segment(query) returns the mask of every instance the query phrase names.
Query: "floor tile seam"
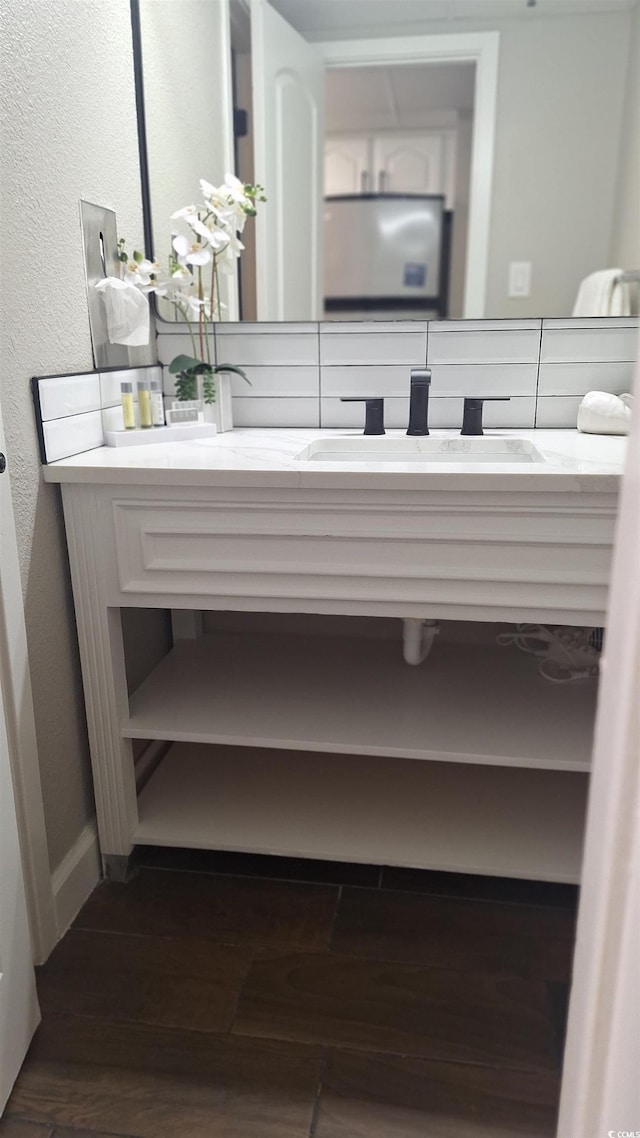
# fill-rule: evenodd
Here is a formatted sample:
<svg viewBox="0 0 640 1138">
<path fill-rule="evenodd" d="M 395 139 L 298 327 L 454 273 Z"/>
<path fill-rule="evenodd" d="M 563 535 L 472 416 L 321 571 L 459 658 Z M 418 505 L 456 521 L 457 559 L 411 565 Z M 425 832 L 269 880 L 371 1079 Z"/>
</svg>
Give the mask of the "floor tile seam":
<svg viewBox="0 0 640 1138">
<path fill-rule="evenodd" d="M 59 947 L 70 933 L 90 933 L 97 936 L 114 937 L 130 937 L 138 940 L 173 941 L 177 940 L 199 942 L 206 944 L 214 943 L 219 948 L 237 949 L 244 946 L 231 940 L 225 941 L 214 940 L 210 937 L 180 932 L 139 932 L 128 930 L 79 925 L 74 923 L 57 943 L 51 954 Z M 41 964 L 36 965 L 36 970 L 45 969 L 49 960 Z"/>
<path fill-rule="evenodd" d="M 489 897 L 403 888 L 396 886 L 387 886 L 383 884 L 378 889 L 344 882 L 344 889 L 356 891 L 364 889 L 378 893 L 391 894 L 404 898 L 411 897 L 428 897 L 445 902 L 498 907 L 503 910 L 532 911 L 548 914 L 562 914 L 571 915 L 575 920 L 577 911 L 573 906 L 535 902 L 511 900 Z"/>
<path fill-rule="evenodd" d="M 327 941 L 326 953 L 330 955 L 339 915 L 341 902 L 344 891 L 344 886 L 340 886 L 334 909 L 332 922 Z"/>
<path fill-rule="evenodd" d="M 5 1108 L 5 1112 L 0 1117 L 0 1126 L 3 1120 L 27 1123 L 31 1125 L 40 1127 L 43 1132 L 42 1138 L 54 1138 L 54 1132 L 55 1124 L 47 1122 L 43 1124 L 41 1120 L 31 1118 L 24 1114 L 14 1113 L 10 1111 L 10 1099 Z M 117 1138 L 135 1138 L 135 1136 L 117 1136 Z"/>
<path fill-rule="evenodd" d="M 227 1034 L 233 1034 L 233 1029 L 239 1009 L 243 993 L 252 968 L 255 961 L 258 950 L 255 946 L 250 952 L 250 957 L 242 980 L 239 985 L 232 1013 L 227 1030 Z"/>
<path fill-rule="evenodd" d="M 309 1138 L 314 1138 L 316 1131 L 319 1118 L 320 1106 L 323 1087 L 325 1077 L 328 1070 L 329 1054 L 329 1048 L 323 1045 L 318 1075 L 318 1079 L 312 1112 L 309 1131 Z"/>
<path fill-rule="evenodd" d="M 367 954 L 360 952 L 350 952 L 345 949 L 335 949 L 331 946 L 325 955 L 338 959 L 354 959 L 392 965 L 405 965 L 409 967 L 422 967 L 439 971 L 453 972 L 498 979 L 506 979 L 526 981 L 534 984 L 563 983 L 568 983 L 570 979 L 558 979 L 541 974 L 529 974 L 524 971 L 511 971 L 469 966 L 465 967 L 460 966 L 454 967 L 447 963 L 428 963 L 424 961 L 393 955 L 379 956 L 375 953 Z M 496 934 L 496 941 L 501 940 L 500 936 Z M 535 939 L 522 937 L 523 940 Z"/>
<path fill-rule="evenodd" d="M 508 980 L 517 980 L 544 989 L 545 1007 L 547 1003 L 546 985 L 555 981 L 540 977 L 530 977 L 500 972 L 475 971 L 461 967 L 453 968 L 446 965 L 430 964 L 387 957 L 364 956 L 356 953 L 335 951 L 330 947 L 326 949 L 316 948 L 309 950 L 285 947 L 283 952 L 279 946 L 257 946 L 255 956 L 251 966 L 284 956 L 302 956 L 306 958 L 324 958 L 329 960 L 358 962 L 364 965 L 375 963 L 393 965 L 426 972 L 447 972 L 453 975 L 469 975 Z M 265 955 L 260 955 L 262 950 Z"/>
<path fill-rule="evenodd" d="M 333 881 L 316 881 L 305 878 L 294 878 L 263 875 L 257 874 L 226 873 L 219 871 L 198 869 L 150 866 L 141 864 L 137 868 L 146 872 L 157 873 L 185 874 L 191 876 L 216 877 L 241 881 L 257 881 L 285 885 L 303 885 L 326 889 L 340 888 L 346 883 Z M 374 885 L 369 886 L 360 884 L 352 887 L 374 890 L 378 887 Z"/>
<path fill-rule="evenodd" d="M 357 1046 L 353 1044 L 343 1044 L 330 1041 L 325 1038 L 310 1041 L 291 1035 L 258 1035 L 233 1029 L 230 1034 L 235 1038 L 249 1039 L 255 1042 L 266 1041 L 293 1044 L 302 1047 L 314 1047 L 329 1050 L 349 1052 L 355 1055 L 362 1055 L 397 1058 L 429 1063 L 437 1063 L 532 1075 L 558 1076 L 558 1071 L 554 1057 L 549 1055 L 549 1064 L 545 1066 L 541 1064 L 512 1064 L 499 1059 L 491 1061 L 458 1058 L 389 1048 Z"/>
<path fill-rule="evenodd" d="M 62 1016 L 66 1018 L 113 1026 L 136 1026 L 153 1029 L 159 1031 L 172 1032 L 187 1036 L 222 1038 L 232 1035 L 236 1038 L 240 1038 L 240 1033 L 231 1031 L 237 1010 L 237 1005 L 234 1011 L 234 1016 L 228 1027 L 213 1030 L 206 1028 L 201 1028 L 181 1025 L 143 1018 L 123 1015 L 118 1017 L 108 1013 L 102 1014 L 65 1009 L 64 1011 L 54 1010 L 44 1012 L 40 1027 L 47 1025 L 47 1018 Z M 118 1070 L 118 1066 L 111 1063 L 85 1063 L 80 1061 L 82 1065 L 109 1067 Z M 270 1038 L 256 1035 L 255 1039 Z M 118 1138 L 136 1138 L 125 1135 Z"/>
<path fill-rule="evenodd" d="M 276 942 L 260 941 L 256 939 L 250 942 L 229 940 L 219 941 L 212 935 L 159 932 L 148 932 L 140 933 L 135 931 L 97 928 L 93 926 L 81 926 L 74 924 L 67 932 L 86 932 L 109 936 L 134 937 L 140 940 L 148 939 L 165 940 L 189 940 L 211 945 L 221 948 L 236 949 L 244 949 L 251 952 L 259 951 L 298 952 L 309 951 L 320 954 L 326 954 L 327 949 L 317 949 L 307 950 L 304 944 L 288 941 Z M 47 961 L 42 965 L 38 965 L 37 969 L 46 969 Z"/>
<path fill-rule="evenodd" d="M 511 906 L 519 910 L 525 909 L 530 910 L 535 909 L 550 913 L 555 912 L 561 912 L 570 913 L 575 916 L 576 912 L 573 906 L 569 907 L 565 905 L 551 903 L 547 904 L 520 900 L 506 900 L 469 894 L 446 893 L 437 891 L 403 887 L 399 886 L 388 887 L 381 883 L 379 892 L 393 892 L 405 897 L 409 896 L 438 898 L 443 900 L 467 902 L 489 905 Z"/>
</svg>

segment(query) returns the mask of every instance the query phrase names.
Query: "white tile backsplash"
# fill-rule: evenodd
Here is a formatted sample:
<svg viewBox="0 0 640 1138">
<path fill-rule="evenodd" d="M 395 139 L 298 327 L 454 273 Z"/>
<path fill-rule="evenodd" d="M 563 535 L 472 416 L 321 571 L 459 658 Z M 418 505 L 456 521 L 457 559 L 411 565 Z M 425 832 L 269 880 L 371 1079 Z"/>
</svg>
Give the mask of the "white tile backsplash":
<svg viewBox="0 0 640 1138">
<path fill-rule="evenodd" d="M 540 332 L 542 322 L 540 318 L 512 318 L 514 319 L 494 320 L 477 319 L 434 321 L 429 321 L 429 334 L 438 334 L 452 332 L 475 332 L 484 331 L 510 332 L 516 330 L 530 330 Z"/>
<path fill-rule="evenodd" d="M 409 332 L 405 331 L 383 332 L 376 331 L 370 332 L 322 333 L 320 337 L 320 361 L 322 365 L 377 364 L 404 365 L 408 368 L 412 366 L 417 367 L 425 365 L 427 352 L 427 331 L 422 332 Z"/>
<path fill-rule="evenodd" d="M 541 363 L 539 371 L 538 396 L 562 395 L 583 395 L 592 390 L 598 390 L 620 394 L 630 391 L 633 384 L 634 374 L 634 365 L 630 362 L 602 363 Z"/>
<path fill-rule="evenodd" d="M 416 333 L 420 332 L 426 333 L 428 325 L 428 320 L 347 320 L 335 319 L 331 321 L 320 322 L 320 333 L 325 335 L 353 333 L 370 335 L 382 333 L 397 334 Z"/>
<path fill-rule="evenodd" d="M 479 363 L 462 365 L 450 364 L 432 365 L 432 372 L 431 397 L 455 395 L 456 396 L 528 396 L 535 397 L 537 378 L 537 364 L 496 364 Z"/>
<path fill-rule="evenodd" d="M 319 428 L 319 398 L 261 398 L 246 397 L 233 399 L 233 424 L 238 427 L 286 427 Z"/>
<path fill-rule="evenodd" d="M 239 377 L 233 380 L 234 420 L 238 426 L 318 426 L 321 395 L 323 426 L 362 426 L 364 408 L 339 403 L 339 396 L 384 395 L 388 425 L 406 429 L 411 367 L 424 366 L 426 355 L 432 371 L 430 424 L 456 429 L 461 424 L 463 395 L 510 396 L 510 403 L 487 404 L 484 415 L 487 426 L 533 426 L 538 393 L 538 427 L 574 427 L 580 398 L 589 390 L 598 389 L 621 393 L 632 388 L 637 342 L 636 319 L 555 318 L 542 320 L 406 321 L 345 321 L 318 323 L 215 325 L 216 360 L 245 367 L 254 386 L 249 389 Z M 59 415 L 72 419 L 73 440 L 53 429 L 48 432 L 51 451 L 59 457 L 100 444 L 97 419 L 87 418 L 95 407 L 112 407 L 111 419 L 120 416 L 120 379 L 150 378 L 153 369 L 124 369 L 116 371 L 40 379 L 38 385 L 43 420 L 51 422 Z M 193 354 L 193 346 L 183 324 L 159 324 L 158 356 L 165 366 L 179 353 Z M 174 379 L 164 367 L 163 386 L 166 395 L 173 394 Z"/>
<path fill-rule="evenodd" d="M 582 396 L 567 397 L 557 396 L 538 397 L 535 427 L 542 429 L 546 428 L 559 429 L 576 429 L 577 415 Z"/>
<path fill-rule="evenodd" d="M 96 410 L 87 413 L 69 416 L 43 423 L 43 431 L 47 462 L 53 462 L 103 445 L 104 439 L 101 410 Z"/>
<path fill-rule="evenodd" d="M 539 352 L 540 334 L 538 329 L 514 329 L 506 326 L 503 330 L 461 331 L 444 331 L 437 333 L 430 331 L 427 361 L 430 366 L 438 364 L 468 364 L 531 363 L 537 365 Z"/>
<path fill-rule="evenodd" d="M 408 396 L 410 383 L 410 370 L 407 366 L 373 365 L 324 366 L 321 373 L 321 396 Z"/>
<path fill-rule="evenodd" d="M 58 376 L 48 378 L 39 383 L 40 405 L 43 422 L 73 415 L 94 411 L 100 407 L 100 383 L 98 374 L 85 373 L 80 375 Z"/>
<path fill-rule="evenodd" d="M 253 322 L 243 321 L 240 327 L 243 334 L 254 335 L 288 335 L 318 333 L 318 322 Z M 221 322 L 215 325 L 215 337 L 221 337 L 238 334 L 239 324 Z"/>
<path fill-rule="evenodd" d="M 544 327 L 542 335 L 541 362 L 627 362 L 636 360 L 638 344 L 638 333 L 635 327 L 571 328 Z"/>
<path fill-rule="evenodd" d="M 319 397 L 319 368 L 315 366 L 261 366 L 249 365 L 244 369 L 251 383 L 250 387 L 241 377 L 231 374 L 232 395 L 242 397 Z"/>
<path fill-rule="evenodd" d="M 296 332 L 264 333 L 257 332 L 246 334 L 242 332 L 228 333 L 218 337 L 217 352 L 219 362 L 240 365 L 317 365 L 319 361 L 318 336 L 317 332 Z"/>
</svg>

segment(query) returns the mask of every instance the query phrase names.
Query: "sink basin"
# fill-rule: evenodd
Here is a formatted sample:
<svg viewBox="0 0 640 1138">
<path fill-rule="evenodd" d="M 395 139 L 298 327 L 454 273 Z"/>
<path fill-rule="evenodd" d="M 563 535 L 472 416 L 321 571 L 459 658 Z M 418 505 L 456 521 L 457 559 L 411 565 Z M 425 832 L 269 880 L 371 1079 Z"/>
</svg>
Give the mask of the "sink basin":
<svg viewBox="0 0 640 1138">
<path fill-rule="evenodd" d="M 541 463 L 546 461 L 533 444 L 527 440 L 481 437 L 448 439 L 427 437 L 358 436 L 354 437 L 334 437 L 313 442 L 295 456 L 298 461 L 343 463 L 462 464 L 468 465 Z"/>
</svg>

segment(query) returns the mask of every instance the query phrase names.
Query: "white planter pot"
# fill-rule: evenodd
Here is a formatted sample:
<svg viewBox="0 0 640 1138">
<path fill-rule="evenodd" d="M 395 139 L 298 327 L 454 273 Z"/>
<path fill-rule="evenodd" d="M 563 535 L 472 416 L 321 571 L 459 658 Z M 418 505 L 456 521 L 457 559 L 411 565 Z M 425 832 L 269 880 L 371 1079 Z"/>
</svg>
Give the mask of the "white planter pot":
<svg viewBox="0 0 640 1138">
<path fill-rule="evenodd" d="M 217 373 L 214 378 L 216 397 L 214 404 L 203 404 L 204 423 L 215 423 L 218 433 L 233 430 L 233 425 L 231 381 L 231 375 L 224 373 Z M 202 399 L 202 392 L 200 388 L 200 396 Z"/>
</svg>

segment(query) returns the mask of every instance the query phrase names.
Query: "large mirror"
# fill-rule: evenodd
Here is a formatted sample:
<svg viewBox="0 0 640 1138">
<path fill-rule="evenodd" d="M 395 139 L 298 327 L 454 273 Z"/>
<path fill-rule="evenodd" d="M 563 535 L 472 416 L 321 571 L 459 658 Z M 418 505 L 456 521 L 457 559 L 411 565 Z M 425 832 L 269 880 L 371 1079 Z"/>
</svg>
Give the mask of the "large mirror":
<svg viewBox="0 0 640 1138">
<path fill-rule="evenodd" d="M 139 92 L 144 95 L 141 135 L 146 190 L 147 240 L 161 263 L 169 256 L 173 212 L 197 199 L 200 177 L 218 184 L 231 169 L 244 181 L 264 184 L 268 199 L 245 228 L 239 275 L 224 280 L 225 318 L 255 320 L 468 317 L 504 318 L 582 315 L 622 315 L 636 312 L 640 263 L 639 178 L 640 0 L 132 0 Z M 586 276 L 606 269 L 616 275 L 579 290 Z"/>
</svg>

